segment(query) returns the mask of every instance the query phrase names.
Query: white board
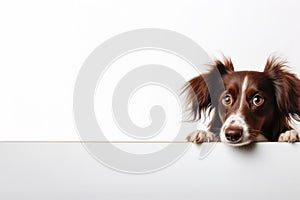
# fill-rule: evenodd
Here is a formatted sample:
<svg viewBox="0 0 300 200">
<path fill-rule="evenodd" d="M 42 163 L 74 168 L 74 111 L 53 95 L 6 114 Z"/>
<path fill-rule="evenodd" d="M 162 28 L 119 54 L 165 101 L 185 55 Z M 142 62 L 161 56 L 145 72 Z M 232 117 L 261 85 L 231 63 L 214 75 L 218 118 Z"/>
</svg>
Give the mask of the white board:
<svg viewBox="0 0 300 200">
<path fill-rule="evenodd" d="M 31 199 L 70 199 L 74 200 L 85 199 L 91 200 L 96 199 L 164 199 L 270 199 L 275 200 L 290 199 L 300 199 L 300 175 L 300 144 L 293 144 L 263 143 L 257 144 L 252 148 L 240 149 L 219 143 L 215 147 L 210 154 L 203 159 L 199 159 L 200 151 L 205 145 L 191 145 L 185 154 L 172 165 L 157 172 L 137 175 L 118 172 L 102 165 L 91 156 L 80 143 L 75 143 L 19 142 L 1 142 L 0 147 L 0 199 Z M 146 145 L 158 145 L 156 144 L 142 144 Z"/>
</svg>

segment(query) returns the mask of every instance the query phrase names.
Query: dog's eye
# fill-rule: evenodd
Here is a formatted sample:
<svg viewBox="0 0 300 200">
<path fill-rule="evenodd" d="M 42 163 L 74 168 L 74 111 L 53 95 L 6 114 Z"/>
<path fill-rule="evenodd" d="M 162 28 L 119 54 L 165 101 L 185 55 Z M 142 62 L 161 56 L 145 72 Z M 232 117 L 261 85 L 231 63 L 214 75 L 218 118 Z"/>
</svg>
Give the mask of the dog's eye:
<svg viewBox="0 0 300 200">
<path fill-rule="evenodd" d="M 226 94 L 223 99 L 222 102 L 225 106 L 228 106 L 232 104 L 232 96 L 230 94 Z"/>
<path fill-rule="evenodd" d="M 257 106 L 261 106 L 264 102 L 264 98 L 258 95 L 256 95 L 252 98 L 254 99 L 252 100 L 254 105 Z"/>
</svg>

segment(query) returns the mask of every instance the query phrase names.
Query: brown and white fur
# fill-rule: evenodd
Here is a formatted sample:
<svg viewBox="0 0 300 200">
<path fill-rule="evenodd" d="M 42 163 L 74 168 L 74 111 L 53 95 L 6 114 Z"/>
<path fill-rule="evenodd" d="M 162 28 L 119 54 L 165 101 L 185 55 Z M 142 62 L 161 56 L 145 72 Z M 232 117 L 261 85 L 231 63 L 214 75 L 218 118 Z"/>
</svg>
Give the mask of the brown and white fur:
<svg viewBox="0 0 300 200">
<path fill-rule="evenodd" d="M 209 72 L 191 79 L 185 86 L 184 91 L 187 92 L 187 100 L 191 107 L 194 120 L 198 120 L 203 117 L 203 113 L 207 113 L 215 112 L 214 116 L 209 126 L 209 130 L 199 130 L 189 135 L 186 139 L 191 142 L 201 143 L 202 142 L 221 141 L 234 146 L 242 146 L 257 141 L 268 141 L 291 142 L 299 141 L 300 134 L 291 128 L 290 123 L 292 119 L 300 121 L 300 80 L 293 74 L 287 70 L 286 62 L 276 57 L 270 57 L 267 62 L 263 72 L 251 71 L 234 71 L 234 67 L 230 59 L 225 58 L 224 61 L 216 60 Z"/>
</svg>

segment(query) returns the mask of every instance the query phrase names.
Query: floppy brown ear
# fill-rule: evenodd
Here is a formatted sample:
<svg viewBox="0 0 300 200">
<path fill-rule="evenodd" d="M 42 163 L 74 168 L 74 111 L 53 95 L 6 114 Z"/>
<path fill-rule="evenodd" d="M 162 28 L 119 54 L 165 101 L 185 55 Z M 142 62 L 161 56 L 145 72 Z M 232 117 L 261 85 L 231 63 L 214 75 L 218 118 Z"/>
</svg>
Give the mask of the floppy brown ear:
<svg viewBox="0 0 300 200">
<path fill-rule="evenodd" d="M 202 111 L 206 112 L 207 110 L 211 113 L 212 108 L 216 107 L 218 103 L 219 95 L 223 88 L 221 87 L 223 86 L 222 77 L 223 75 L 234 71 L 234 68 L 231 60 L 225 57 L 224 61 L 216 60 L 212 66 L 211 70 L 207 73 L 198 76 L 194 78 L 187 82 L 182 91 L 187 93 L 187 99 L 186 97 L 187 102 L 191 107 L 191 113 L 194 121 L 200 119 Z"/>
<path fill-rule="evenodd" d="M 284 119 L 281 120 L 290 121 L 291 117 L 300 122 L 300 81 L 295 74 L 293 74 L 287 71 L 288 67 L 287 62 L 277 57 L 270 57 L 267 62 L 264 70 L 269 76 L 273 83 L 275 91 L 275 95 L 278 108 L 280 113 Z"/>
</svg>

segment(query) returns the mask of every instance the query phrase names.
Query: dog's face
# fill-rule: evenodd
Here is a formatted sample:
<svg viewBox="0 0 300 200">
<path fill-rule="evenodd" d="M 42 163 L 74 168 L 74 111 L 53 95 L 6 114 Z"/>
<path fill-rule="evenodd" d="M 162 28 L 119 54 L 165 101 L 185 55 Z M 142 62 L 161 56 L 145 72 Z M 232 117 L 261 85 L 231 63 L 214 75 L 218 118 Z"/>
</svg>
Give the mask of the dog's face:
<svg viewBox="0 0 300 200">
<path fill-rule="evenodd" d="M 221 141 L 231 144 L 238 145 L 243 145 L 254 141 L 266 139 L 264 137 L 261 133 L 265 130 L 270 130 L 271 122 L 275 120 L 277 110 L 275 105 L 275 96 L 273 83 L 265 72 L 233 72 L 223 76 L 224 90 L 221 94 L 219 100 L 218 111 L 219 117 L 223 125 L 222 126 L 220 132 L 220 137 Z"/>
<path fill-rule="evenodd" d="M 233 145 L 244 145 L 256 141 L 277 141 L 280 134 L 290 128 L 289 122 L 292 117 L 299 121 L 300 109 L 300 81 L 296 76 L 285 69 L 286 63 L 276 58 L 271 58 L 268 61 L 263 72 L 249 71 L 245 71 L 235 72 L 231 60 L 227 59 L 223 62 L 217 60 L 213 66 L 211 71 L 205 74 L 199 76 L 189 81 L 185 88 L 188 93 L 188 100 L 192 105 L 192 111 L 195 119 L 199 119 L 206 110 L 211 111 L 213 107 L 217 112 L 210 126 L 211 130 L 220 136 L 221 141 Z"/>
</svg>

